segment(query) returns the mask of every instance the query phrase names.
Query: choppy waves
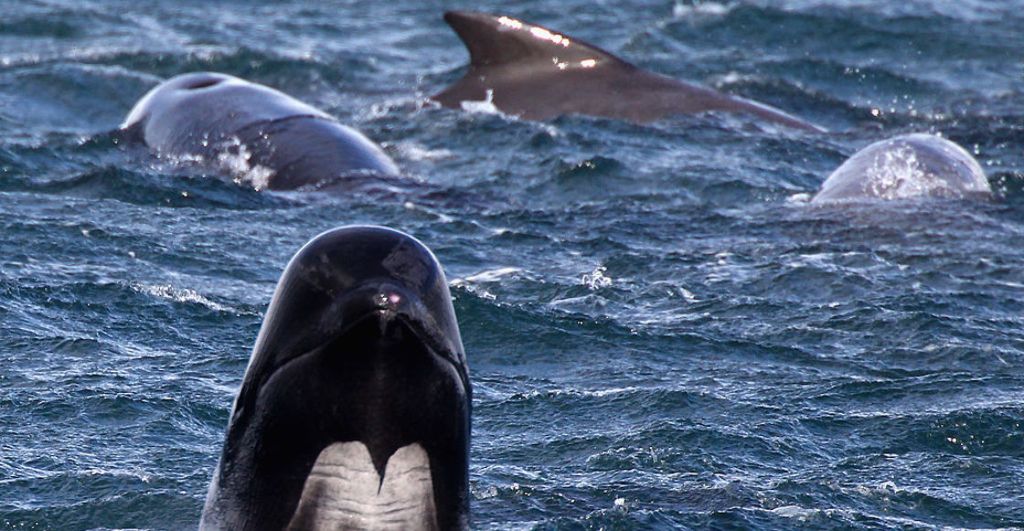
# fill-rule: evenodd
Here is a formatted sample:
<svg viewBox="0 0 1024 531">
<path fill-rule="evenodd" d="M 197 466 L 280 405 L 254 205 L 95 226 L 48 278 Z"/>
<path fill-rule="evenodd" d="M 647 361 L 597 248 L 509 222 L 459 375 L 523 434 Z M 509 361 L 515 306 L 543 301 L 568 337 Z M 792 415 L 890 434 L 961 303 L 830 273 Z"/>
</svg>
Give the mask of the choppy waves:
<svg viewBox="0 0 1024 531">
<path fill-rule="evenodd" d="M 429 245 L 447 268 L 475 385 L 472 481 L 474 525 L 480 529 L 1013 527 L 1023 526 L 1024 364 L 1024 255 L 1024 82 L 1018 72 L 1024 20 L 1012 6 L 982 2 L 722 2 L 538 4 L 511 12 L 602 46 L 646 68 L 772 104 L 826 126 L 835 133 L 819 137 L 716 114 L 673 118 L 645 126 L 583 116 L 535 123 L 492 112 L 456 112 L 425 103 L 426 97 L 460 76 L 467 54 L 440 18 L 443 4 L 359 2 L 343 6 L 159 3 L 146 7 L 103 1 L 11 5 L 0 30 L 0 384 L 0 528 L 187 528 L 196 525 L 234 393 L 279 273 L 298 247 L 322 230 L 348 223 L 386 224 L 410 232 Z M 218 70 L 271 85 L 327 110 L 379 142 L 408 174 L 406 180 L 357 180 L 329 193 L 266 193 L 183 161 L 159 159 L 112 133 L 137 98 L 162 78 L 190 70 Z M 874 140 L 909 132 L 940 132 L 975 154 L 997 194 L 997 200 L 818 206 L 805 201 L 846 157 Z M 480 9 L 507 13 L 505 4 L 483 4 Z"/>
</svg>

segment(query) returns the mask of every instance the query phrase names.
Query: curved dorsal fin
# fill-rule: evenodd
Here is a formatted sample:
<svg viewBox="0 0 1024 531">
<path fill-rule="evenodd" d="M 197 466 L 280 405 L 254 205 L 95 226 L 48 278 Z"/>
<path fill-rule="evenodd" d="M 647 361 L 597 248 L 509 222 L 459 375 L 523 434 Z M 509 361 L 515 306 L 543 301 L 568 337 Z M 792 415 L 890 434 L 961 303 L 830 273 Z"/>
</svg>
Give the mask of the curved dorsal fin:
<svg viewBox="0 0 1024 531">
<path fill-rule="evenodd" d="M 469 51 L 471 67 L 495 66 L 532 60 L 563 62 L 584 62 L 593 61 L 592 65 L 596 63 L 612 62 L 624 65 L 628 64 L 609 53 L 595 46 L 538 26 L 523 22 L 511 17 L 472 12 L 448 11 L 443 17 L 459 36 Z"/>
</svg>

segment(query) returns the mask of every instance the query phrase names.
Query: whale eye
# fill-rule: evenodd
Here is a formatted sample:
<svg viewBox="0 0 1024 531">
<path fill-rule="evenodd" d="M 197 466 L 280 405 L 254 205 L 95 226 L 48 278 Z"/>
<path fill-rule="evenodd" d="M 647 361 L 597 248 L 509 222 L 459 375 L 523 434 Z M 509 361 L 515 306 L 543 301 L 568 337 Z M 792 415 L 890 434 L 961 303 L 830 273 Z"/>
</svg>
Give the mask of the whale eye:
<svg viewBox="0 0 1024 531">
<path fill-rule="evenodd" d="M 212 78 L 206 79 L 198 80 L 185 86 L 185 89 L 191 90 L 195 90 L 209 87 L 217 84 L 221 82 L 221 79 Z"/>
</svg>

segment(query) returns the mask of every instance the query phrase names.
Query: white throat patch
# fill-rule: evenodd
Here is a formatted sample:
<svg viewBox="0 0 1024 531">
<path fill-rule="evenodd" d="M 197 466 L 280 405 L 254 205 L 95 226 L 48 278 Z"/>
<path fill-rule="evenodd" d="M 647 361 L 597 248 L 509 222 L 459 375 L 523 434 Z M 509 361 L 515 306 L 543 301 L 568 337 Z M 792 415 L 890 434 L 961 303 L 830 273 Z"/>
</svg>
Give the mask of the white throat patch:
<svg viewBox="0 0 1024 531">
<path fill-rule="evenodd" d="M 434 530 L 438 528 L 433 496 L 433 488 L 428 455 L 418 442 L 398 449 L 388 460 L 382 482 L 374 466 L 368 448 L 360 441 L 332 444 L 321 451 L 305 483 L 299 504 L 287 528 L 291 530 Z"/>
</svg>

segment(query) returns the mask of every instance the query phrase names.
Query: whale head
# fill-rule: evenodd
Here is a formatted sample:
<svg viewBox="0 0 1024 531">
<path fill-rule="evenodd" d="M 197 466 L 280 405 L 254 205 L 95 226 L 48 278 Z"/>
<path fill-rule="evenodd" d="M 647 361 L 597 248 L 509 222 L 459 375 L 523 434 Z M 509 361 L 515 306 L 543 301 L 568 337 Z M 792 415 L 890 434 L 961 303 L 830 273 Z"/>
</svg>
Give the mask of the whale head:
<svg viewBox="0 0 1024 531">
<path fill-rule="evenodd" d="M 280 280 L 262 326 L 231 415 L 220 462 L 209 491 L 201 529 L 245 529 L 318 528 L 324 525 L 346 528 L 450 529 L 468 526 L 468 457 L 471 391 L 465 357 L 447 283 L 438 261 L 422 243 L 403 233 L 382 227 L 352 226 L 325 232 L 306 244 L 289 263 Z"/>
</svg>

